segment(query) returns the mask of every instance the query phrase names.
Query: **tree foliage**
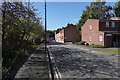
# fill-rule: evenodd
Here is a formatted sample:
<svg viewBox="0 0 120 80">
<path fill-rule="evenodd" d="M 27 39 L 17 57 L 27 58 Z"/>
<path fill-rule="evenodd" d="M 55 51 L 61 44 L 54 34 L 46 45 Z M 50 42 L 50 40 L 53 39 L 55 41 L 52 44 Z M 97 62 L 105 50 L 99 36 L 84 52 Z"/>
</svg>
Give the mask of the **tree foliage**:
<svg viewBox="0 0 120 80">
<path fill-rule="evenodd" d="M 104 5 L 107 3 L 105 1 L 97 0 L 95 1 L 97 2 L 91 2 L 90 6 L 86 6 L 86 10 L 83 10 L 82 16 L 81 17 L 77 24 L 77 27 L 80 31 L 80 35 L 81 33 L 81 28 L 88 18 L 89 19 L 109 19 L 110 18 L 112 13 L 110 12 L 112 9 L 112 7 L 110 6 Z"/>
<path fill-rule="evenodd" d="M 32 4 L 28 5 L 28 3 L 18 2 L 4 2 L 3 1 L 2 6 L 0 9 L 1 9 L 3 14 L 2 17 L 2 29 L 3 33 L 2 36 L 3 44 L 6 44 L 10 42 L 11 41 L 19 41 L 19 45 L 21 45 L 23 41 L 23 40 L 28 39 L 29 34 L 30 36 L 34 36 L 36 38 L 41 37 L 43 34 L 43 30 L 44 30 L 42 25 L 41 22 L 41 18 L 39 18 L 36 16 L 37 12 L 36 14 L 37 8 L 36 10 Z"/>
<path fill-rule="evenodd" d="M 55 30 L 51 31 L 53 30 L 49 30 L 46 32 L 50 35 L 48 36 L 54 38 L 55 36 Z"/>
<path fill-rule="evenodd" d="M 114 7 L 113 5 L 113 11 L 116 17 L 120 17 L 120 1 L 118 1 L 115 5 Z"/>
</svg>

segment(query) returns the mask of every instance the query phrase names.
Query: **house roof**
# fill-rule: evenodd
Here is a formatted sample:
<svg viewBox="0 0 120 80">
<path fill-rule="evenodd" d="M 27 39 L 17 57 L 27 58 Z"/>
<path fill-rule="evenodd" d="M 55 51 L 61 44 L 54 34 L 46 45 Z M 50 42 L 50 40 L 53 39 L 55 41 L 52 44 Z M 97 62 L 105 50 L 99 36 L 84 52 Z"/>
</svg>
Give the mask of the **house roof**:
<svg viewBox="0 0 120 80">
<path fill-rule="evenodd" d="M 61 30 L 65 29 L 70 26 L 77 26 L 72 24 L 73 23 L 69 24 L 69 22 L 66 27 L 63 27 L 56 30 L 56 34 L 58 34 Z"/>
<path fill-rule="evenodd" d="M 113 17 L 111 18 L 109 19 L 111 20 L 120 20 L 120 17 Z"/>
<path fill-rule="evenodd" d="M 98 20 L 102 22 L 106 21 L 104 22 L 109 21 L 120 21 L 120 17 L 113 17 L 109 19 L 87 19 L 90 20 Z"/>
</svg>

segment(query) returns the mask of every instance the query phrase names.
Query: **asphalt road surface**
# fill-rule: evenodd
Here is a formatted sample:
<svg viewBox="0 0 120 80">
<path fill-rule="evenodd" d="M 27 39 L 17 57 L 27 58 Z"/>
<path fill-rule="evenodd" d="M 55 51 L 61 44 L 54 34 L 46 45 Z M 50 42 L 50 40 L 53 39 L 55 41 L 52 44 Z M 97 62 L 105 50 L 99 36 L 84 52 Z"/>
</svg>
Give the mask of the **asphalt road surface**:
<svg viewBox="0 0 120 80">
<path fill-rule="evenodd" d="M 118 66 L 118 56 L 116 55 L 105 55 L 97 54 L 97 52 L 95 53 L 92 52 L 81 48 L 81 47 L 73 45 L 68 45 L 57 43 L 52 43 L 54 42 L 50 43 L 49 42 L 48 46 L 47 46 L 50 52 L 51 58 L 53 65 L 54 77 L 57 78 L 118 78 L 119 75 L 118 74 L 119 69 Z"/>
</svg>

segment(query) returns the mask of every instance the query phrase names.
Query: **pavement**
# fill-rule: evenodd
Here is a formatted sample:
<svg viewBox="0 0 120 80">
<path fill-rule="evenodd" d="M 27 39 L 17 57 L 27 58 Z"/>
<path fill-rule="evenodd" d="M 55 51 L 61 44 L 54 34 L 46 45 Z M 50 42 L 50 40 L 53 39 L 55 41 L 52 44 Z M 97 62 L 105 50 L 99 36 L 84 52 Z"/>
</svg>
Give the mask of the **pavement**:
<svg viewBox="0 0 120 80">
<path fill-rule="evenodd" d="M 80 79 L 87 78 L 108 78 L 112 80 L 114 79 L 112 78 L 117 78 L 114 80 L 118 80 L 119 76 L 120 78 L 119 71 L 119 56 L 113 55 L 102 55 L 96 52 L 92 52 L 91 50 L 74 45 L 65 44 L 52 42 L 47 45 L 49 46 L 47 46 L 50 53 L 52 64 L 53 64 L 54 78 L 59 78 L 59 80 L 66 79 L 66 78 L 71 79 L 76 78 Z"/>
<path fill-rule="evenodd" d="M 41 47 L 42 46 L 38 46 L 38 48 L 36 50 L 27 60 L 19 70 L 16 75 L 15 78 L 16 79 L 21 79 L 19 78 L 28 79 L 34 79 L 32 80 L 36 79 L 40 80 L 43 79 L 48 80 L 49 79 L 50 71 L 49 62 L 47 54 L 49 53 L 45 53 L 43 46 Z"/>
</svg>

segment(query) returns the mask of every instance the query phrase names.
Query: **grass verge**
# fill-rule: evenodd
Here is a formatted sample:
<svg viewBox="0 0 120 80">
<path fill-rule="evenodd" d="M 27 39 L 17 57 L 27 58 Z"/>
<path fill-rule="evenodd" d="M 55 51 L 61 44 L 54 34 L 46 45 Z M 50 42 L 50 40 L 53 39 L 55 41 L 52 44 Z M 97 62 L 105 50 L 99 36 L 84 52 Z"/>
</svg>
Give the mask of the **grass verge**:
<svg viewBox="0 0 120 80">
<path fill-rule="evenodd" d="M 96 51 L 102 52 L 115 53 L 120 53 L 120 49 L 106 49 L 104 50 L 98 50 Z"/>
</svg>

